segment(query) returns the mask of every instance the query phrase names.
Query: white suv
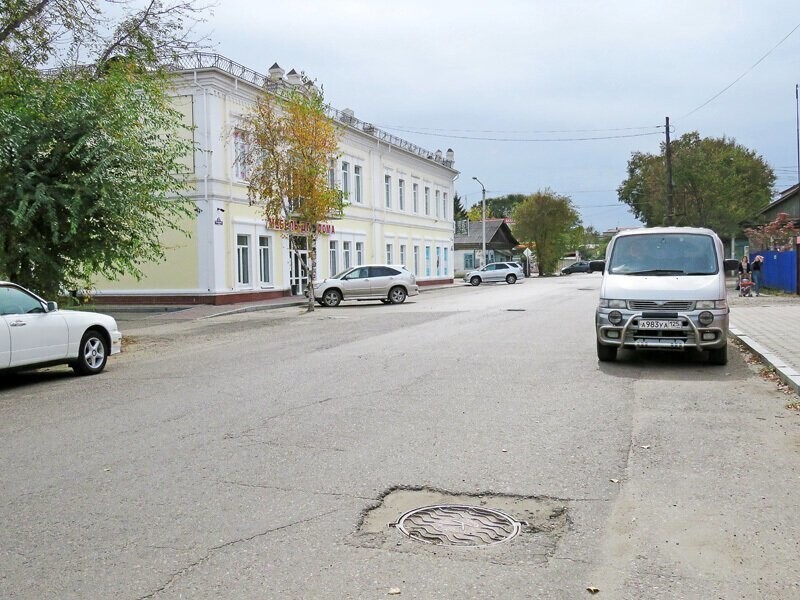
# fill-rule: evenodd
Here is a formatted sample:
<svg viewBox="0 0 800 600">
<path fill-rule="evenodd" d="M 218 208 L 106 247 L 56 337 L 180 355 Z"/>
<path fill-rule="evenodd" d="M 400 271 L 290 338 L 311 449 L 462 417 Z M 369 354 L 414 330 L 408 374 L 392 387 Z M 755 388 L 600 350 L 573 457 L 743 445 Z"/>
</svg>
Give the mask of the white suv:
<svg viewBox="0 0 800 600">
<path fill-rule="evenodd" d="M 477 286 L 484 282 L 497 282 L 504 281 L 509 284 L 514 284 L 519 279 L 524 279 L 524 273 L 521 267 L 517 263 L 511 262 L 498 262 L 490 263 L 480 269 L 468 272 L 464 277 L 464 281 L 469 283 L 474 286 Z"/>
<path fill-rule="evenodd" d="M 419 291 L 415 276 L 402 265 L 360 265 L 345 270 L 332 277 L 313 284 L 314 298 L 321 306 L 336 307 L 344 300 L 379 300 L 387 304 L 399 304 L 404 302 L 407 296 L 417 295 Z"/>
</svg>

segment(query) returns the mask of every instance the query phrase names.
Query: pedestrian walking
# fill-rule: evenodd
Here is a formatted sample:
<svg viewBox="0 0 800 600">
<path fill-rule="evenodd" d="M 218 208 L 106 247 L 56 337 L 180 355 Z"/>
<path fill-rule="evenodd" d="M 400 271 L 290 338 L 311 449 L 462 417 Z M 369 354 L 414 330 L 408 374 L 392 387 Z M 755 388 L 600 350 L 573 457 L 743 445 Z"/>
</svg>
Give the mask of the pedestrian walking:
<svg viewBox="0 0 800 600">
<path fill-rule="evenodd" d="M 742 278 L 750 279 L 751 270 L 751 266 L 747 255 L 743 255 L 739 264 L 738 269 L 738 273 L 739 275 L 736 288 L 738 290 L 740 290 Z"/>
<path fill-rule="evenodd" d="M 756 296 L 760 296 L 760 291 L 762 274 L 762 270 L 764 257 L 761 255 L 757 255 L 754 259 L 751 268 L 753 279 L 754 289 Z"/>
</svg>

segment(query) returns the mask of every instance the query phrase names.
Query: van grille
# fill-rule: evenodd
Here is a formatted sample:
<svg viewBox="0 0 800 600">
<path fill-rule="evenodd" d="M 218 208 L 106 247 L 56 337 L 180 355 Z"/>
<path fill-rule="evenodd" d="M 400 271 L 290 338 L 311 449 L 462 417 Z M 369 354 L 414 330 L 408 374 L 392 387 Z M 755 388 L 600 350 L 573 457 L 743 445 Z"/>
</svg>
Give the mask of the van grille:
<svg viewBox="0 0 800 600">
<path fill-rule="evenodd" d="M 657 301 L 635 300 L 629 301 L 629 306 L 631 310 L 642 311 L 656 310 L 673 311 L 690 311 L 693 309 L 694 301 Z"/>
</svg>

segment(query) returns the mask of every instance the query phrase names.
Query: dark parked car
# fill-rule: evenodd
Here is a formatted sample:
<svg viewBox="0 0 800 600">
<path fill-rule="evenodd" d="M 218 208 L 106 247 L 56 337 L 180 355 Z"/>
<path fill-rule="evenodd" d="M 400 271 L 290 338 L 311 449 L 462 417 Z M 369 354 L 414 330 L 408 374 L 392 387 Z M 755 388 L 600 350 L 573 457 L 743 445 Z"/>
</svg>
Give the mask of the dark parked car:
<svg viewBox="0 0 800 600">
<path fill-rule="evenodd" d="M 589 272 L 589 261 L 578 261 L 562 269 L 561 272 L 564 275 L 580 272 L 587 273 Z"/>
</svg>

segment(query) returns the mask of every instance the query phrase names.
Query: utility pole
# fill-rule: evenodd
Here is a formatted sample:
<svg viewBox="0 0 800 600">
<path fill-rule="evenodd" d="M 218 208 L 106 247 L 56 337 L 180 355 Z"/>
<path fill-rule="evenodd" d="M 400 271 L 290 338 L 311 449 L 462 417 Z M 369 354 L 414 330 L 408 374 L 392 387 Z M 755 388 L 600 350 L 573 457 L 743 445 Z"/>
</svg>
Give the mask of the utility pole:
<svg viewBox="0 0 800 600">
<path fill-rule="evenodd" d="M 800 84 L 796 84 L 796 97 L 797 131 L 797 158 L 798 180 L 798 184 L 800 184 L 800 101 L 798 98 L 798 89 L 800 86 Z"/>
<path fill-rule="evenodd" d="M 669 117 L 666 117 L 666 124 L 665 128 L 666 140 L 665 154 L 666 158 L 667 184 L 666 210 L 665 219 L 665 225 L 670 227 L 673 223 L 673 190 L 672 167 L 672 157 L 670 141 L 670 130 Z"/>
</svg>

